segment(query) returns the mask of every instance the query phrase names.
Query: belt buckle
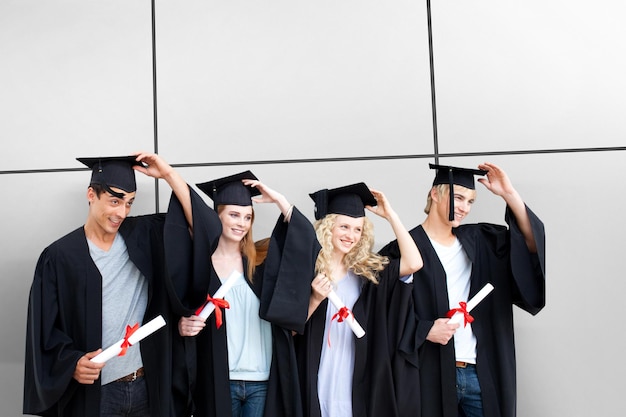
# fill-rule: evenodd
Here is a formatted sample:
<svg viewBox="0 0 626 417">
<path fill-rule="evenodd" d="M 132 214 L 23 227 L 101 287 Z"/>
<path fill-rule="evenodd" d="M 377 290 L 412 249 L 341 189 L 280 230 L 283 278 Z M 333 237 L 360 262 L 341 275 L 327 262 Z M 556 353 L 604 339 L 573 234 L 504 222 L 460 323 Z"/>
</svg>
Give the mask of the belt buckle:
<svg viewBox="0 0 626 417">
<path fill-rule="evenodd" d="M 132 375 L 131 382 L 134 382 L 137 378 L 137 370 L 135 370 Z"/>
</svg>

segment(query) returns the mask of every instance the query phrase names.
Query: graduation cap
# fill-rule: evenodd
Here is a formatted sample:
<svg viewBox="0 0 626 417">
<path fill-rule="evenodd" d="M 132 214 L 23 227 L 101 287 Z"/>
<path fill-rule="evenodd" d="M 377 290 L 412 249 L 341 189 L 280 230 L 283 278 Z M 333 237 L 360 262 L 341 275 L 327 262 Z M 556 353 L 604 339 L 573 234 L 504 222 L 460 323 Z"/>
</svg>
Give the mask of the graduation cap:
<svg viewBox="0 0 626 417">
<path fill-rule="evenodd" d="M 257 189 L 243 184 L 242 180 L 247 179 L 258 180 L 258 178 L 248 170 L 240 173 L 207 182 L 196 184 L 197 187 L 211 198 L 214 202 L 214 207 L 221 205 L 252 206 L 252 197 L 262 193 Z"/>
<path fill-rule="evenodd" d="M 135 165 L 142 165 L 141 161 L 136 161 L 136 156 L 117 156 L 113 157 L 97 157 L 75 158 L 92 170 L 90 185 L 98 184 L 115 197 L 123 198 L 124 194 L 112 190 L 111 187 L 115 187 L 130 193 L 136 191 L 136 186 L 135 173 L 133 167 Z"/>
<path fill-rule="evenodd" d="M 315 203 L 315 219 L 318 220 L 329 214 L 341 214 L 356 218 L 365 216 L 364 206 L 377 206 L 377 201 L 364 182 L 362 182 L 333 189 L 323 189 L 309 195 Z"/>
<path fill-rule="evenodd" d="M 486 175 L 488 171 L 482 170 L 474 169 L 432 164 L 429 164 L 430 169 L 436 169 L 436 175 L 432 185 L 448 184 L 450 196 L 449 219 L 451 222 L 454 218 L 454 200 L 453 185 L 459 185 L 469 189 L 475 189 L 474 175 Z"/>
</svg>

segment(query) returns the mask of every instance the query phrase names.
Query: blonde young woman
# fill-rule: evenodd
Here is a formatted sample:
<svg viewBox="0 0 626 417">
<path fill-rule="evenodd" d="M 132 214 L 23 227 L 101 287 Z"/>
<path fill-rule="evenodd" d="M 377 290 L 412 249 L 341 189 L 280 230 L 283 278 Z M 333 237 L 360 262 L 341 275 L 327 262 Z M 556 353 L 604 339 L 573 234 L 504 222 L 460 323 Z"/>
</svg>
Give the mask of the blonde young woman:
<svg viewBox="0 0 626 417">
<path fill-rule="evenodd" d="M 382 192 L 370 190 L 363 182 L 330 190 L 321 190 L 310 195 L 315 202 L 317 221 L 314 226 L 321 249 L 317 257 L 309 307 L 309 317 L 304 334 L 295 336 L 305 415 L 313 417 L 386 416 L 409 415 L 419 409 L 416 383 L 418 379 L 416 357 L 411 341 L 414 337 L 414 322 L 411 298 L 411 274 L 422 267 L 422 260 L 418 249 Z M 391 261 L 372 252 L 374 241 L 373 225 L 365 215 L 365 208 L 388 221 L 397 237 L 401 252 L 400 260 Z M 365 331 L 365 335 L 358 339 L 347 324 L 339 319 L 342 313 L 326 299 L 331 290 L 339 297 Z"/>
</svg>

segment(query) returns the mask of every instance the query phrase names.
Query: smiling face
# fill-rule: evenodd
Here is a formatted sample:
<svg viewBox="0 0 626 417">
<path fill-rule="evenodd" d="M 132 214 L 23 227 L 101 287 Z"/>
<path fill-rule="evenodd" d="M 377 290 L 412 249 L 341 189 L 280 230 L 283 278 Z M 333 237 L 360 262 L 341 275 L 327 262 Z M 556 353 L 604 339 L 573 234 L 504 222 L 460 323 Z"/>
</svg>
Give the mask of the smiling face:
<svg viewBox="0 0 626 417">
<path fill-rule="evenodd" d="M 437 216 L 443 221 L 447 222 L 452 227 L 458 227 L 471 210 L 473 204 L 475 200 L 476 191 L 459 185 L 454 185 L 453 191 L 454 201 L 454 219 L 449 222 L 449 193 L 447 192 L 439 193 L 435 187 L 431 191 L 431 196 L 436 205 Z"/>
<path fill-rule="evenodd" d="M 123 221 L 128 215 L 135 198 L 136 192 L 129 193 L 117 188 L 110 188 L 115 192 L 123 193 L 123 198 L 117 197 L 105 191 L 102 192 L 98 195 L 94 188 L 88 187 L 87 196 L 89 203 L 89 214 L 85 227 L 99 235 L 116 234 Z"/>
<path fill-rule="evenodd" d="M 218 214 L 222 224 L 222 238 L 228 240 L 239 242 L 246 236 L 252 227 L 254 215 L 252 206 L 222 205 L 218 209 Z"/>
<path fill-rule="evenodd" d="M 332 242 L 335 252 L 339 252 L 345 255 L 360 241 L 363 231 L 364 217 L 355 218 L 344 215 L 337 215 L 332 231 Z"/>
</svg>

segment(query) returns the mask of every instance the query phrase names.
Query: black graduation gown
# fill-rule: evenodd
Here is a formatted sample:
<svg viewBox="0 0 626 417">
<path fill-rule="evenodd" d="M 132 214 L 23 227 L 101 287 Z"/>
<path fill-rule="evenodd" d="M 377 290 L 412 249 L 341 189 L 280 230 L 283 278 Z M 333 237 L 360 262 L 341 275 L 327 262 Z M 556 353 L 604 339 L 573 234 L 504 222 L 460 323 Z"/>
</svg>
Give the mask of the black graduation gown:
<svg viewBox="0 0 626 417">
<path fill-rule="evenodd" d="M 485 417 L 514 417 L 516 413 L 516 374 L 513 317 L 513 304 L 534 315 L 545 306 L 545 236 L 543 224 L 533 212 L 527 208 L 537 248 L 537 254 L 530 253 L 513 215 L 507 207 L 505 219 L 509 227 L 485 223 L 463 225 L 453 230 L 472 263 L 470 298 L 490 282 L 495 289 L 469 313 L 475 318 L 472 328 L 477 340 L 477 372 L 481 387 L 484 413 Z M 417 343 L 419 347 L 422 417 L 457 417 L 456 376 L 454 342 L 442 345 L 426 341 L 426 336 L 436 319 L 444 317 L 449 309 L 445 272 L 423 228 L 419 226 L 409 231 L 421 252 L 425 266 L 414 274 L 413 296 L 418 324 Z M 381 250 L 381 254 L 397 256 L 397 244 L 395 240 Z"/>
<path fill-rule="evenodd" d="M 86 352 L 109 346 L 101 346 L 102 318 L 101 312 L 102 306 L 101 276 L 89 253 L 88 243 L 82 226 L 58 240 L 44 250 L 37 264 L 29 298 L 26 341 L 23 408 L 23 413 L 46 416 L 98 416 L 100 405 L 100 379 L 92 385 L 80 384 L 72 378 L 77 360 Z M 171 332 L 176 326 L 169 305 L 166 288 L 167 274 L 164 259 L 163 231 L 166 214 L 155 214 L 126 218 L 118 231 L 124 239 L 131 260 L 146 278 L 148 283 L 148 302 L 143 320 L 144 324 L 160 314 L 167 321 L 165 326 L 141 341 L 140 346 L 149 396 L 151 416 L 175 416 L 170 412 L 174 407 L 169 394 L 171 387 Z"/>
<path fill-rule="evenodd" d="M 272 323 L 272 341 L 273 353 L 264 415 L 271 417 L 298 417 L 302 415 L 297 380 L 297 369 L 291 331 L 302 331 L 307 316 L 311 277 L 300 273 L 304 264 L 306 270 L 313 270 L 308 266 L 313 250 L 309 246 L 313 232 L 308 221 L 295 207 L 289 223 L 285 223 L 281 214 L 271 235 L 267 259 L 256 268 L 253 283 L 246 277 L 247 282 L 260 300 L 260 317 Z M 178 359 L 187 362 L 189 371 L 189 384 L 192 395 L 192 404 L 187 414 L 193 412 L 194 417 L 231 417 L 231 408 L 226 330 L 228 324 L 224 314 L 222 327 L 216 329 L 215 314 L 211 314 L 202 332 L 194 338 L 183 338 L 185 356 Z M 187 309 L 186 316 L 190 315 L 205 302 L 207 293 L 214 294 L 220 287 L 221 283 L 211 264 L 210 258 L 217 245 L 221 231 L 221 224 L 216 213 L 206 205 L 194 207 L 194 227 L 193 270 L 172 279 L 178 303 Z M 247 259 L 244 258 L 244 271 L 247 271 Z"/>
<path fill-rule="evenodd" d="M 355 338 L 355 362 L 352 386 L 353 417 L 379 416 L 392 417 L 419 417 L 419 381 L 417 363 L 417 352 L 414 344 L 415 326 L 412 302 L 412 285 L 403 283 L 399 278 L 399 260 L 394 260 L 380 273 L 378 285 L 362 278 L 361 293 L 352 310 L 356 319 L 366 332 L 362 338 Z M 304 334 L 295 336 L 305 417 L 321 417 L 318 395 L 318 380 L 317 376 L 323 343 L 326 343 L 325 331 L 326 311 L 329 300 L 324 300 L 312 315 L 307 323 Z"/>
</svg>

